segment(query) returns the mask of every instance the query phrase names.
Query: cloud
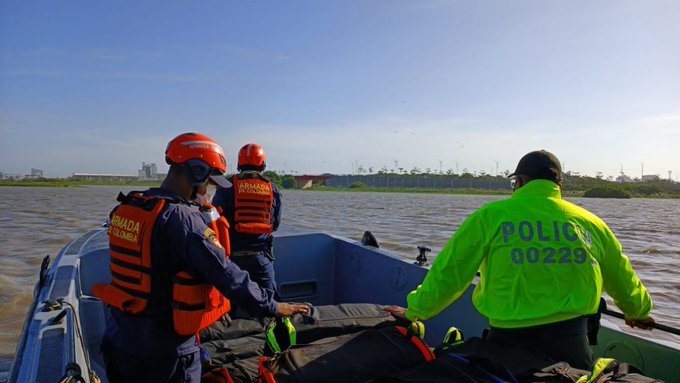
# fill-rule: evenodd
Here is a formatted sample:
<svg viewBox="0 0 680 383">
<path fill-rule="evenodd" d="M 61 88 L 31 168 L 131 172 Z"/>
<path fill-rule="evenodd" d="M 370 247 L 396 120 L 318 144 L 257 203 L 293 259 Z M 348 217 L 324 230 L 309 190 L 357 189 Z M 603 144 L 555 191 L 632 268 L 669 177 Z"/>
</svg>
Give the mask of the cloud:
<svg viewBox="0 0 680 383">
<path fill-rule="evenodd" d="M 169 82 L 182 82 L 205 81 L 220 81 L 227 80 L 226 76 L 219 75 L 202 75 L 192 74 L 170 73 L 129 72 L 92 72 L 81 76 L 84 78 L 112 79 L 148 81 Z"/>
<path fill-rule="evenodd" d="M 673 114 L 659 114 L 626 120 L 601 123 L 585 123 L 572 127 L 566 126 L 558 127 L 552 135 L 552 144 L 558 157 L 566 163 L 565 170 L 577 171 L 582 174 L 593 175 L 601 171 L 606 175 L 618 176 L 622 167 L 626 174 L 638 176 L 643 166 L 645 174 L 662 174 L 672 169 L 680 170 L 680 158 L 677 154 L 676 142 L 680 128 L 680 116 Z M 523 138 L 527 133 L 523 132 Z"/>
<path fill-rule="evenodd" d="M 630 126 L 634 129 L 649 129 L 647 128 L 656 129 L 670 133 L 680 133 L 680 114 L 660 114 L 662 115 L 647 116 L 631 121 Z"/>
<path fill-rule="evenodd" d="M 121 174 L 135 175 L 142 162 L 153 162 L 157 164 L 160 172 L 167 170 L 164 161 L 164 151 L 169 137 L 156 135 L 138 130 L 135 135 L 118 136 L 113 132 L 107 132 L 96 129 L 78 129 L 56 130 L 46 134 L 44 130 L 32 127 L 30 123 L 20 123 L 16 121 L 1 121 L 0 133 L 7 139 L 0 142 L 0 171 L 5 172 L 26 174 L 31 167 L 43 169 L 47 177 L 69 177 L 73 172 L 94 173 Z"/>
<path fill-rule="evenodd" d="M 250 49 L 240 47 L 229 44 L 216 44 L 214 45 L 210 45 L 208 48 L 213 51 L 226 53 L 232 56 L 250 60 L 266 61 L 274 63 L 279 63 L 291 61 L 293 59 L 287 54 L 266 52 Z"/>
<path fill-rule="evenodd" d="M 302 126 L 279 124 L 263 124 L 234 127 L 229 132 L 221 131 L 215 133 L 214 138 L 223 145 L 230 164 L 234 161 L 239 147 L 247 142 L 257 142 L 263 146 L 268 155 L 269 169 L 315 173 L 348 173 L 352 171 L 352 165 L 358 163 L 367 169 L 372 166 L 375 172 L 384 166 L 391 170 L 397 160 L 399 167 L 409 170 L 416 166 L 423 170 L 427 168 L 438 171 L 448 169 L 493 173 L 513 170 L 522 156 L 532 150 L 545 149 L 554 153 L 565 163 L 565 169 L 593 176 L 598 172 L 614 176 L 619 175 L 621 165 L 630 172 L 640 168 L 640 162 L 645 162 L 645 174 L 660 174 L 670 169 L 680 169 L 680 160 L 674 147 L 677 137 L 672 117 L 656 118 L 598 124 L 592 123 L 572 124 L 544 121 L 518 122 L 516 126 L 499 121 L 481 119 L 416 119 L 394 116 L 383 117 L 345 123 Z M 658 127 L 641 122 L 658 121 Z"/>
<path fill-rule="evenodd" d="M 121 61 L 127 57 L 125 54 L 111 50 L 105 49 L 92 49 L 86 52 L 89 58 L 99 61 Z"/>
<path fill-rule="evenodd" d="M 33 56 L 42 56 L 40 57 L 49 56 L 59 56 L 64 54 L 63 50 L 57 48 L 49 47 L 40 47 L 38 48 L 31 49 L 24 52 L 28 55 Z"/>
<path fill-rule="evenodd" d="M 168 138 L 157 136 L 141 136 L 126 138 L 117 138 L 103 135 L 99 133 L 83 130 L 69 132 L 66 138 L 70 146 L 55 146 L 42 155 L 43 160 L 49 158 L 61 164 L 61 167 L 70 172 L 121 174 L 135 175 L 142 162 L 152 162 L 157 164 L 160 172 L 166 169 L 163 154 Z"/>
<path fill-rule="evenodd" d="M 519 122 L 512 124 L 479 118 L 420 119 L 401 116 L 383 116 L 346 122 L 303 125 L 268 123 L 238 125 L 222 124 L 203 124 L 196 130 L 215 139 L 225 150 L 230 171 L 235 171 L 237 152 L 242 145 L 253 141 L 262 145 L 267 153 L 269 169 L 314 174 L 329 172 L 339 174 L 351 173 L 355 164 L 378 171 L 384 166 L 393 170 L 396 160 L 399 167 L 410 170 L 415 166 L 423 170 L 429 168 L 433 171 L 445 170 L 496 173 L 514 169 L 520 157 L 532 150 L 545 149 L 555 153 L 565 164 L 565 169 L 593 176 L 598 172 L 617 177 L 622 165 L 626 174 L 638 176 L 643 162 L 645 174 L 665 174 L 669 170 L 680 174 L 680 158 L 677 154 L 677 117 L 671 113 L 603 124 L 557 124 L 552 121 Z M 162 172 L 165 168 L 163 152 L 170 138 L 193 128 L 170 131 L 152 126 L 131 136 L 123 136 L 104 129 L 73 129 L 63 130 L 47 139 L 24 121 L 4 118 L 0 123 L 0 131 L 11 145 L 3 145 L 0 157 L 3 167 L 0 171 L 14 171 L 8 165 L 16 165 L 24 172 L 31 167 L 44 169 L 46 174 L 66 176 L 73 172 L 90 172 L 134 174 L 143 162 L 156 162 Z M 21 158 L 27 146 L 32 150 L 31 163 L 11 164 L 17 158 Z"/>
<path fill-rule="evenodd" d="M 218 136 L 218 142 L 233 143 L 224 148 L 229 158 L 243 143 L 254 142 L 262 144 L 268 154 L 270 169 L 295 170 L 302 172 L 322 172 L 349 173 L 352 169 L 352 163 L 359 163 L 365 168 L 373 167 L 375 171 L 385 166 L 389 169 L 394 168 L 394 160 L 398 161 L 400 167 L 409 170 L 416 166 L 424 170 L 428 168 L 439 170 L 440 162 L 443 171 L 449 168 L 455 169 L 457 161 L 459 170 L 465 168 L 495 172 L 495 159 L 506 165 L 500 171 L 510 167 L 510 161 L 516 162 L 511 156 L 504 157 L 499 151 L 505 147 L 511 133 L 496 132 L 493 141 L 478 133 L 487 129 L 495 129 L 492 123 L 467 119 L 413 120 L 392 116 L 341 124 L 331 124 L 311 126 L 297 126 L 266 124 L 238 128 L 231 134 Z"/>
<path fill-rule="evenodd" d="M 5 77 L 65 77 L 65 73 L 62 69 L 44 70 L 16 69 L 18 70 L 4 71 L 0 71 L 0 76 Z"/>
</svg>

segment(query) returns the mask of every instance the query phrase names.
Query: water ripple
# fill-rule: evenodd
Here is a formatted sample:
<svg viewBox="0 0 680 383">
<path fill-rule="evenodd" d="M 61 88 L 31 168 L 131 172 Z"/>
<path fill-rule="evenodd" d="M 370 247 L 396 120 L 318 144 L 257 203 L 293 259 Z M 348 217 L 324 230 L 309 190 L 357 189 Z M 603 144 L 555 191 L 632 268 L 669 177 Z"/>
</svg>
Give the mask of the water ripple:
<svg viewBox="0 0 680 383">
<path fill-rule="evenodd" d="M 0 187 L 3 197 L 0 201 L 0 266 L 3 271 L 0 278 L 0 355 L 12 355 L 29 305 L 42 259 L 47 253 L 54 257 L 65 244 L 104 222 L 113 206 L 119 191 L 128 192 L 131 188 L 108 187 L 54 188 L 16 188 Z M 370 230 L 383 248 L 399 256 L 414 260 L 418 253 L 416 246 L 425 245 L 432 249 L 432 259 L 439 252 L 467 216 L 486 203 L 508 197 L 502 196 L 316 192 L 284 191 L 283 223 L 312 231 L 320 231 L 360 240 L 365 230 Z M 673 325 L 680 322 L 680 277 L 676 271 L 680 268 L 680 214 L 680 200 L 633 199 L 617 200 L 571 198 L 569 200 L 597 214 L 609 225 L 618 238 L 643 282 L 653 295 L 655 305 L 654 314 L 659 322 Z"/>
</svg>

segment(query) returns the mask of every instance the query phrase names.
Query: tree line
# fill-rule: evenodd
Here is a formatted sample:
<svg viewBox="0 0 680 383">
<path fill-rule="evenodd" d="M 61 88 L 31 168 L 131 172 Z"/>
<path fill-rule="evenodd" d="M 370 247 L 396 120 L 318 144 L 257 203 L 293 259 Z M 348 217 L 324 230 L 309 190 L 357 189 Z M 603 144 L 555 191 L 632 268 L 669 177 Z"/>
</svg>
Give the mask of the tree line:
<svg viewBox="0 0 680 383">
<path fill-rule="evenodd" d="M 680 183 L 665 179 L 625 182 L 614 180 L 610 177 L 606 178 L 599 174 L 594 177 L 568 172 L 563 176 L 562 191 L 567 195 L 581 196 L 626 198 L 635 197 L 651 197 L 680 198 Z M 412 172 L 400 173 L 381 170 L 375 173 L 361 172 L 364 174 L 357 174 L 358 178 L 375 176 L 390 177 L 422 177 L 435 178 L 439 180 L 464 179 L 505 182 L 509 182 L 507 176 L 510 172 L 506 170 L 500 175 L 493 175 L 483 172 L 476 174 L 466 171 L 459 174 L 452 172 L 423 172 L 415 167 Z M 267 171 L 263 173 L 279 186 L 285 189 L 295 188 L 297 184 L 293 175 L 280 173 L 275 171 Z M 323 188 L 325 183 L 315 183 L 314 187 Z M 323 175 L 334 176 L 328 172 Z"/>
</svg>

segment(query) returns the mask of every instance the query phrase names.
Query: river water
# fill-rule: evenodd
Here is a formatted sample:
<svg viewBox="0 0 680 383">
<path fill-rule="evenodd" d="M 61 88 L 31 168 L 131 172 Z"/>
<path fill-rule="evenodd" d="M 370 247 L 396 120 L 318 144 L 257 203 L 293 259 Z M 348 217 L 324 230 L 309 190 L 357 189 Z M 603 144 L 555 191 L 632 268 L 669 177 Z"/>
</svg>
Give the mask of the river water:
<svg viewBox="0 0 680 383">
<path fill-rule="evenodd" d="M 53 258 L 65 244 L 104 222 L 119 191 L 127 192 L 132 188 L 113 186 L 94 186 L 71 188 L 44 188 L 0 187 L 0 295 L 0 371 L 6 369 L 13 355 L 26 313 L 31 302 L 33 289 L 43 257 L 49 253 Z M 509 197 L 494 196 L 390 193 L 283 191 L 283 223 L 312 231 L 323 231 L 359 240 L 366 229 L 372 232 L 382 248 L 404 257 L 413 258 L 417 255 L 416 245 L 430 246 L 433 258 L 467 216 L 486 203 Z M 658 322 L 677 327 L 680 322 L 680 211 L 680 200 L 642 199 L 619 200 L 570 198 L 572 202 L 584 207 L 602 218 L 618 237 L 638 274 L 651 293 L 655 304 L 653 314 Z M 648 336 L 668 339 L 668 335 L 655 330 Z"/>
</svg>

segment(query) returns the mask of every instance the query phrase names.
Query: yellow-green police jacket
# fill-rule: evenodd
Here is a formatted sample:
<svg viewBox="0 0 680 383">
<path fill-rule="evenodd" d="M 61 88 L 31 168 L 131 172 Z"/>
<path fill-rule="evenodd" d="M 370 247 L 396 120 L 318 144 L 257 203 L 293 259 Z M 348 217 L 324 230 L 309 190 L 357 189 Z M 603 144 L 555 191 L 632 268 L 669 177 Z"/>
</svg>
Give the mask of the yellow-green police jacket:
<svg viewBox="0 0 680 383">
<path fill-rule="evenodd" d="M 406 315 L 409 319 L 427 319 L 436 315 L 456 300 L 472 282 L 477 271 L 482 275 L 473 293 L 473 302 L 478 311 L 488 318 L 492 326 L 502 328 L 515 328 L 546 324 L 569 319 L 596 312 L 603 289 L 613 298 L 616 304 L 627 316 L 637 319 L 647 318 L 652 308 L 652 301 L 647 291 L 633 270 L 618 241 L 606 224 L 592 213 L 562 199 L 559 187 L 551 181 L 533 180 L 514 192 L 511 198 L 487 204 L 468 218 L 461 226 L 439 254 L 422 284 L 407 296 L 408 307 Z"/>
</svg>

